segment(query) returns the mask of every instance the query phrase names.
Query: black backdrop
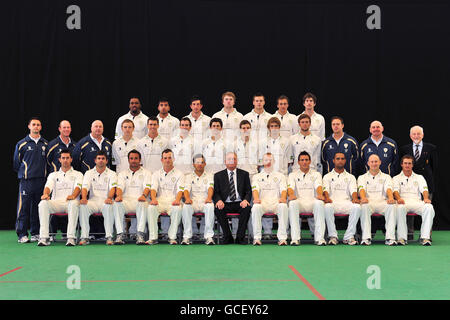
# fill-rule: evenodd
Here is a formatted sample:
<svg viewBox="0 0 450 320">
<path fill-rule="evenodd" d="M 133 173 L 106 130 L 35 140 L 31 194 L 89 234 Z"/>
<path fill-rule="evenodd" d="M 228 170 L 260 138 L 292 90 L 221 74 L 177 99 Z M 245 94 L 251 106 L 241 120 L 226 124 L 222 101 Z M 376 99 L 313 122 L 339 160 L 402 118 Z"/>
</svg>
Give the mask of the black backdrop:
<svg viewBox="0 0 450 320">
<path fill-rule="evenodd" d="M 376 119 L 383 122 L 386 135 L 395 139 L 400 146 L 409 142 L 409 127 L 418 124 L 425 128 L 425 140 L 438 145 L 440 162 L 438 190 L 435 199 L 437 210 L 435 229 L 450 229 L 449 171 L 445 168 L 450 149 L 446 146 L 448 121 L 443 112 L 450 104 L 450 29 L 449 25 L 450 5 L 448 1 L 379 1 L 375 3 L 358 1 L 269 1 L 105 0 L 64 0 L 42 1 L 9 0 L 2 2 L 0 17 L 1 54 L 0 59 L 0 87 L 5 129 L 1 142 L 4 167 L 2 183 L 4 205 L 0 214 L 0 228 L 14 228 L 18 185 L 17 177 L 12 168 L 12 159 L 15 143 L 29 132 L 25 124 L 31 116 L 40 116 L 43 124 L 42 136 L 50 140 L 58 135 L 57 127 L 60 120 L 67 119 L 72 123 L 72 136 L 77 140 L 88 133 L 92 120 L 101 119 L 105 126 L 105 136 L 112 138 L 117 118 L 128 111 L 129 96 L 140 96 L 146 115 L 156 115 L 157 97 L 166 96 L 171 99 L 171 113 L 178 117 L 189 114 L 189 97 L 196 93 L 204 97 L 204 112 L 210 116 L 220 108 L 221 94 L 229 89 L 237 94 L 237 109 L 244 114 L 252 109 L 251 95 L 259 90 L 266 95 L 266 109 L 273 113 L 276 109 L 276 97 L 283 93 L 291 98 L 290 113 L 301 113 L 301 96 L 309 90 L 318 96 L 317 111 L 325 116 L 328 136 L 330 116 L 341 115 L 345 120 L 345 131 L 357 138 L 359 142 L 367 138 L 369 123 Z M 76 3 L 81 9 L 81 30 L 67 30 L 66 25 L 66 7 Z M 381 9 L 381 30 L 368 30 L 366 26 L 366 7 L 376 3 Z"/>
</svg>

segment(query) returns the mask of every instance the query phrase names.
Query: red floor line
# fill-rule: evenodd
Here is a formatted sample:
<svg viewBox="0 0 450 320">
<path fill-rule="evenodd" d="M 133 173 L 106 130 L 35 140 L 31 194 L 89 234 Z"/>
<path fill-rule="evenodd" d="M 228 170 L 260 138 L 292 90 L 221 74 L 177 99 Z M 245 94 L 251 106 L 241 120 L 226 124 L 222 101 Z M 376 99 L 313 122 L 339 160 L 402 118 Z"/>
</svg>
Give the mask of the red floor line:
<svg viewBox="0 0 450 320">
<path fill-rule="evenodd" d="M 152 280 L 81 280 L 81 282 L 88 283 L 92 282 L 93 283 L 98 282 L 96 283 L 103 282 L 240 282 L 238 281 L 247 282 L 299 282 L 299 280 L 285 279 L 287 280 L 281 279 L 277 280 L 277 279 L 260 280 L 244 279 L 154 279 Z M 0 281 L 0 283 L 64 283 L 67 281 Z"/>
<path fill-rule="evenodd" d="M 18 267 L 14 269 L 0 275 L 0 277 L 2 277 L 8 274 L 18 270 L 22 268 L 23 267 Z"/>
<path fill-rule="evenodd" d="M 290 265 L 289 267 L 300 279 L 319 299 L 320 300 L 326 300 L 309 282 L 292 266 Z"/>
</svg>

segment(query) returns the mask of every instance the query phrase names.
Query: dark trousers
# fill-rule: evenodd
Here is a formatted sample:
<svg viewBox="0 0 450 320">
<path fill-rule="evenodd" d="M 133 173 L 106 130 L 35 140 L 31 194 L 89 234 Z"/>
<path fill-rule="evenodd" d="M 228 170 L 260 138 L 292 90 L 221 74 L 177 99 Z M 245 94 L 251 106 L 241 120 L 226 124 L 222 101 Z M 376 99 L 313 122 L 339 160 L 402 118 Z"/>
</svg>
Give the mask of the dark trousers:
<svg viewBox="0 0 450 320">
<path fill-rule="evenodd" d="M 16 225 L 15 227 L 18 237 L 28 236 L 28 228 L 30 231 L 31 235 L 39 235 L 40 224 L 39 219 L 38 207 L 44 189 L 46 178 L 33 178 L 31 179 L 21 179 L 19 183 L 19 191 L 17 208 Z"/>
<path fill-rule="evenodd" d="M 224 244 L 229 243 L 233 243 L 232 233 L 229 226 L 228 220 L 226 216 L 227 213 L 240 213 L 238 228 L 236 238 L 236 243 L 240 243 L 244 242 L 245 233 L 250 215 L 251 209 L 250 205 L 245 208 L 240 207 L 240 202 L 232 202 L 228 203 L 224 202 L 225 206 L 222 210 L 215 208 L 215 214 L 224 234 Z"/>
<path fill-rule="evenodd" d="M 59 231 L 57 230 L 61 230 L 63 238 L 64 237 L 66 237 L 67 229 L 68 217 L 64 216 L 57 216 L 51 215 L 50 218 L 50 224 L 49 229 L 50 233 L 55 233 L 55 234 Z"/>
</svg>

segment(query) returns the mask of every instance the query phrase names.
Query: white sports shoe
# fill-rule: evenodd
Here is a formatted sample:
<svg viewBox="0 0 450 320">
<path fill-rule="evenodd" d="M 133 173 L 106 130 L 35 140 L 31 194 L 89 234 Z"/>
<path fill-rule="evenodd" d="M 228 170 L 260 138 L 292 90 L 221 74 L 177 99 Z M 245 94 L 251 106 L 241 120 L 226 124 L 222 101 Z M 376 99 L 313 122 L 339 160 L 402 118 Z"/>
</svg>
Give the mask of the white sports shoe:
<svg viewBox="0 0 450 320">
<path fill-rule="evenodd" d="M 19 240 L 18 238 L 18 243 L 29 243 L 30 241 L 28 237 L 29 236 L 25 236 L 21 237 Z"/>
<path fill-rule="evenodd" d="M 339 242 L 339 240 L 335 237 L 331 237 L 328 242 L 328 245 L 337 245 Z"/>
<path fill-rule="evenodd" d="M 215 243 L 213 239 L 214 238 L 207 238 L 206 242 L 204 243 L 207 245 L 215 245 Z"/>
<path fill-rule="evenodd" d="M 32 235 L 30 241 L 31 242 L 35 242 L 39 241 L 39 235 Z"/>
<path fill-rule="evenodd" d="M 371 240 L 369 239 L 363 239 L 360 244 L 363 245 L 370 246 L 371 244 Z"/>
<path fill-rule="evenodd" d="M 72 238 L 68 238 L 66 244 L 66 246 L 74 246 L 76 245 L 75 241 L 76 240 Z"/>
<path fill-rule="evenodd" d="M 322 239 L 322 240 L 317 241 L 316 245 L 319 246 L 326 246 L 326 241 Z"/>
<path fill-rule="evenodd" d="M 385 244 L 389 246 L 393 246 L 397 245 L 397 242 L 395 240 L 389 239 L 385 241 Z"/>
<path fill-rule="evenodd" d="M 41 238 L 38 243 L 37 245 L 40 246 L 49 246 L 50 244 L 50 242 L 48 238 Z"/>
</svg>

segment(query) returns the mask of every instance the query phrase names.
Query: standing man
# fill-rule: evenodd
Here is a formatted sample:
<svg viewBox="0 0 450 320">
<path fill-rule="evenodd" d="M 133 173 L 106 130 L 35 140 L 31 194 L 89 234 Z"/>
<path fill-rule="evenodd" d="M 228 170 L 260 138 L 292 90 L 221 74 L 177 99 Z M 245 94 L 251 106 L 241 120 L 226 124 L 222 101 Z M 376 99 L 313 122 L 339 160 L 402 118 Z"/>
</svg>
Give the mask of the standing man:
<svg viewBox="0 0 450 320">
<path fill-rule="evenodd" d="M 368 164 L 368 158 L 373 154 L 379 155 L 378 156 L 381 161 L 380 168 L 382 172 L 387 174 L 392 177 L 398 173 L 398 163 L 399 155 L 397 145 L 394 140 L 383 135 L 384 128 L 380 121 L 373 121 L 370 126 L 370 130 L 371 136 L 360 144 L 361 155 L 360 160 L 363 166 L 365 166 L 362 171 L 363 173 L 369 169 Z"/>
<path fill-rule="evenodd" d="M 302 114 L 306 114 L 310 116 L 311 120 L 311 132 L 315 135 L 319 137 L 322 142 L 325 138 L 325 120 L 322 115 L 315 112 L 315 107 L 317 102 L 317 98 L 314 94 L 307 92 L 303 97 L 303 106 L 306 108 Z"/>
<path fill-rule="evenodd" d="M 435 213 L 433 206 L 430 199 L 426 181 L 423 176 L 413 172 L 414 157 L 410 155 L 406 155 L 402 157 L 401 162 L 402 172 L 393 178 L 393 183 L 394 197 L 397 201 L 397 243 L 401 245 L 407 245 L 407 231 L 406 216 L 408 212 L 414 212 L 422 217 L 421 235 L 422 245 L 429 246 L 431 245 L 431 230 Z"/>
<path fill-rule="evenodd" d="M 251 123 L 247 120 L 242 120 L 240 123 L 240 136 L 236 140 L 233 151 L 236 153 L 239 160 L 238 164 L 238 168 L 244 170 L 248 172 L 251 180 L 252 180 L 253 176 L 258 173 L 258 157 L 259 153 L 258 144 L 255 139 L 251 139 L 252 135 Z"/>
<path fill-rule="evenodd" d="M 251 186 L 248 172 L 237 168 L 237 155 L 233 152 L 226 153 L 226 169 L 218 172 L 214 176 L 214 193 L 213 198 L 215 206 L 215 214 L 224 233 L 224 244 L 229 244 L 234 242 L 226 215 L 228 213 L 239 213 L 239 224 L 236 239 L 236 244 L 247 244 L 244 240 L 246 228 L 249 219 L 251 208 L 250 209 L 251 193 Z"/>
<path fill-rule="evenodd" d="M 139 140 L 134 136 L 134 124 L 132 120 L 126 119 L 122 122 L 121 129 L 123 134 L 114 141 L 112 145 L 112 164 L 116 166 L 116 173 L 121 173 L 119 172 L 125 171 L 129 168 L 128 157 L 128 153 L 132 150 L 136 149 Z"/>
<path fill-rule="evenodd" d="M 265 96 L 261 93 L 256 93 L 253 97 L 253 106 L 254 106 L 253 110 L 245 115 L 243 119 L 248 120 L 251 124 L 252 130 L 256 133 L 256 137 L 260 145 L 266 143 L 268 133 L 268 129 L 267 125 L 269 120 L 272 116 L 272 115 L 265 111 L 264 107 L 265 103 Z"/>
<path fill-rule="evenodd" d="M 51 141 L 50 141 L 48 145 L 47 158 L 48 166 L 49 164 L 48 173 L 49 173 L 58 171 L 61 165 L 60 160 L 59 162 L 60 156 L 60 152 L 65 149 L 67 149 L 72 153 L 77 143 L 70 138 L 71 130 L 71 126 L 70 122 L 66 120 L 62 120 L 60 123 L 58 128 L 60 135 Z"/>
<path fill-rule="evenodd" d="M 334 155 L 338 152 L 345 154 L 345 170 L 354 175 L 356 174 L 358 161 L 358 145 L 356 139 L 349 135 L 343 131 L 344 125 L 344 121 L 342 117 L 336 116 L 331 117 L 331 125 L 333 134 L 331 135 L 323 141 L 321 156 L 324 168 L 324 172 L 327 173 L 331 172 L 334 167 Z"/>
<path fill-rule="evenodd" d="M 115 136 L 116 139 L 123 135 L 122 129 L 122 122 L 126 119 L 132 120 L 134 124 L 135 128 L 133 133 L 136 138 L 140 139 L 147 135 L 148 130 L 147 127 L 147 123 L 148 117 L 141 112 L 141 104 L 139 98 L 135 97 L 132 97 L 129 102 L 129 107 L 130 111 L 126 114 L 119 118 L 116 125 Z"/>
<path fill-rule="evenodd" d="M 242 119 L 243 119 L 243 115 L 239 112 L 238 112 L 234 106 L 236 101 L 236 95 L 232 92 L 225 92 L 222 96 L 222 100 L 223 106 L 222 110 L 214 114 L 212 118 L 217 118 L 221 119 L 223 126 L 223 136 L 225 141 L 232 143 L 239 135 L 239 125 Z M 209 162 L 206 160 L 207 164 Z"/>
<path fill-rule="evenodd" d="M 164 212 L 168 214 L 170 218 L 170 226 L 168 230 L 169 244 L 173 245 L 177 244 L 176 235 L 181 219 L 182 206 L 181 201 L 184 191 L 185 175 L 173 166 L 173 153 L 170 149 L 166 149 L 162 153 L 161 157 L 162 169 L 156 171 L 152 175 L 151 192 L 150 190 L 151 200 L 147 217 L 149 232 L 149 240 L 145 243 L 152 245 L 158 243 L 158 226 L 157 221 L 160 214 Z"/>
<path fill-rule="evenodd" d="M 37 118 L 31 118 L 28 123 L 29 134 L 23 139 L 16 143 L 13 161 L 13 169 L 18 173 L 19 185 L 19 194 L 18 199 L 16 225 L 15 227 L 19 243 L 26 243 L 30 242 L 28 235 L 28 229 L 30 229 L 31 237 L 31 243 L 39 240 L 39 224 L 38 205 L 44 188 L 47 169 L 46 153 L 48 144 L 47 140 L 41 137 L 40 132 L 42 128 L 41 121 Z"/>
<path fill-rule="evenodd" d="M 224 162 L 226 150 L 225 142 L 222 137 L 222 130 L 223 124 L 221 118 L 213 118 L 210 122 L 210 128 L 211 136 L 203 141 L 203 154 L 205 158 L 205 162 L 207 163 L 206 170 L 207 171 L 213 174 L 225 168 Z M 230 141 L 230 148 L 232 145 Z"/>
<path fill-rule="evenodd" d="M 202 151 L 202 143 L 209 135 L 209 125 L 211 118 L 205 114 L 201 111 L 203 106 L 202 101 L 199 96 L 193 96 L 191 99 L 190 109 L 192 110 L 190 114 L 186 117 L 190 119 L 192 127 L 191 134 L 193 138 L 194 144 L 194 154 L 201 153 Z"/>
<path fill-rule="evenodd" d="M 322 176 L 316 171 L 310 169 L 311 157 L 307 152 L 304 151 L 299 154 L 298 159 L 299 170 L 293 172 L 289 174 L 288 181 L 289 218 L 291 230 L 291 241 L 290 245 L 298 246 L 300 244 L 301 232 L 301 227 L 299 213 L 313 213 L 314 217 L 314 239 L 316 244 L 320 246 L 326 245 L 324 238 L 325 229 L 324 212 L 324 199 L 322 187 Z"/>
<path fill-rule="evenodd" d="M 389 175 L 384 173 L 380 170 L 381 162 L 380 158 L 376 153 L 369 156 L 368 162 L 369 170 L 363 175 L 359 176 L 357 181 L 360 198 L 361 208 L 361 217 L 362 239 L 361 244 L 366 245 L 371 245 L 371 215 L 375 212 L 384 215 L 386 223 L 385 224 L 386 232 L 385 237 L 386 239 L 385 244 L 391 246 L 396 245 L 395 236 L 396 219 L 395 202 L 393 195 L 392 179 Z"/>
<path fill-rule="evenodd" d="M 144 138 L 140 139 L 137 145 L 137 150 L 141 153 L 142 157 L 142 164 L 145 169 L 153 173 L 161 168 L 161 159 L 160 161 L 162 151 L 168 148 L 169 142 L 166 138 L 162 137 L 158 132 L 159 126 L 159 121 L 156 116 L 149 117 L 147 125 L 148 129 L 148 134 Z"/>
<path fill-rule="evenodd" d="M 50 245 L 49 236 L 49 227 L 50 213 L 67 212 L 68 216 L 67 235 L 67 241 L 66 246 L 75 246 L 76 235 L 75 234 L 78 221 L 79 207 L 79 195 L 81 191 L 83 179 L 83 174 L 73 169 L 71 165 L 72 161 L 71 153 L 69 149 L 64 149 L 59 152 L 60 169 L 56 172 L 52 172 L 48 177 L 41 200 L 38 207 L 39 211 L 40 229 L 40 239 L 38 243 L 39 246 L 46 246 Z"/>
<path fill-rule="evenodd" d="M 280 134 L 284 137 L 289 138 L 299 132 L 299 127 L 297 123 L 297 116 L 288 112 L 289 100 L 287 96 L 281 95 L 277 100 L 277 107 L 279 109 L 275 112 L 274 116 L 278 118 L 281 122 Z"/>
<path fill-rule="evenodd" d="M 174 166 L 186 175 L 192 173 L 192 160 L 194 153 L 194 138 L 190 135 L 191 129 L 191 120 L 186 117 L 181 119 L 179 127 L 178 135 L 171 138 L 169 145 L 169 148 L 173 151 L 175 160 L 174 161 Z"/>
<path fill-rule="evenodd" d="M 116 190 L 116 197 L 113 206 L 116 231 L 117 236 L 114 244 L 124 244 L 123 223 L 125 214 L 134 212 L 136 216 L 137 231 L 136 244 L 141 245 L 145 243 L 144 236 L 148 204 L 147 199 L 150 192 L 151 184 L 151 173 L 147 170 L 141 167 L 141 155 L 137 150 L 133 149 L 128 154 L 129 169 L 122 171 L 118 174 L 118 182 Z"/>
<path fill-rule="evenodd" d="M 182 211 L 182 218 L 184 231 L 182 244 L 189 245 L 192 237 L 192 218 L 194 213 L 199 212 L 204 213 L 205 226 L 204 233 L 205 245 L 214 245 L 215 243 L 213 239 L 214 233 L 214 206 L 212 200 L 214 189 L 214 184 L 213 175 L 204 171 L 206 165 L 204 157 L 200 154 L 194 156 L 193 161 L 194 171 L 186 176 L 184 194 L 185 202 Z"/>
<path fill-rule="evenodd" d="M 277 214 L 278 222 L 278 229 L 277 234 L 279 247 L 287 245 L 287 231 L 288 221 L 287 190 L 286 176 L 279 171 L 275 171 L 273 165 L 275 161 L 271 153 L 266 153 L 263 157 L 263 170 L 254 176 L 252 182 L 253 202 L 253 206 L 251 210 L 252 220 L 252 227 L 254 235 L 253 245 L 262 245 L 261 240 L 262 216 L 266 213 L 272 212 Z"/>
<path fill-rule="evenodd" d="M 169 141 L 175 135 L 175 131 L 178 129 L 180 121 L 169 113 L 170 109 L 169 102 L 167 98 L 160 98 L 158 104 L 158 109 L 159 113 L 157 117 L 159 121 L 159 131 L 160 135 Z"/>
<path fill-rule="evenodd" d="M 341 213 L 349 215 L 348 225 L 344 236 L 343 243 L 356 246 L 357 242 L 354 237 L 356 231 L 357 223 L 360 217 L 360 208 L 357 190 L 356 178 L 345 170 L 346 157 L 344 153 L 338 152 L 334 154 L 333 165 L 333 169 L 323 177 L 323 188 L 325 200 L 325 217 L 329 239 L 328 244 L 334 245 L 338 244 L 338 235 L 336 229 L 334 215 L 336 213 Z"/>
<path fill-rule="evenodd" d="M 81 236 L 80 245 L 85 245 L 89 244 L 89 231 L 90 233 L 89 219 L 90 215 L 97 212 L 101 212 L 104 219 L 104 227 L 106 235 L 106 245 L 113 245 L 113 240 L 112 236 L 114 224 L 113 198 L 115 194 L 117 185 L 117 176 L 115 172 L 107 168 L 108 157 L 105 151 L 99 150 L 95 159 L 95 167 L 87 171 L 84 176 L 81 194 L 80 207 L 79 212 L 80 216 Z"/>
</svg>

